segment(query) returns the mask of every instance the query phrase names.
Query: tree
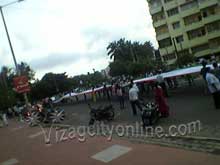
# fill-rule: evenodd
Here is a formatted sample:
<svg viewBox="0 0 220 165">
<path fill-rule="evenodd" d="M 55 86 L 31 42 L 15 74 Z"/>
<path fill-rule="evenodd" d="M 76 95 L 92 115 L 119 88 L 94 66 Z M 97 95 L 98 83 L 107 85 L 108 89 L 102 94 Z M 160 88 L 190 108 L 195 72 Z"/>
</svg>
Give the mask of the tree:
<svg viewBox="0 0 220 165">
<path fill-rule="evenodd" d="M 28 77 L 29 81 L 30 81 L 35 79 L 34 75 L 35 77 L 35 73 L 27 63 L 23 62 L 20 63 L 22 64 L 18 64 L 18 67 L 20 74 Z"/>
<path fill-rule="evenodd" d="M 114 77 L 114 76 L 127 75 L 128 75 L 128 64 L 130 63 L 115 61 L 117 62 L 114 62 L 110 63 L 109 68 L 110 66 L 110 75 Z"/>
<path fill-rule="evenodd" d="M 66 72 L 59 74 L 50 73 L 46 73 L 42 78 L 39 82 L 39 80 L 35 81 L 36 82 L 32 84 L 32 88 L 31 95 L 32 99 L 41 99 L 46 97 L 50 97 L 61 92 L 61 93 L 69 91 L 72 87 L 71 82 L 67 75 L 66 76 Z"/>
<path fill-rule="evenodd" d="M 133 42 L 132 42 L 123 38 L 119 40 L 111 42 L 108 46 L 107 48 L 108 54 L 109 57 L 110 55 L 110 59 L 113 59 L 113 62 L 110 63 L 110 75 L 112 76 L 116 76 L 124 74 L 130 74 L 135 76 L 135 75 L 144 73 L 144 72 L 152 70 L 154 66 L 153 64 L 154 62 L 153 58 L 154 56 L 154 49 L 151 43 L 150 42 L 146 42 L 143 44 L 137 41 Z"/>
<path fill-rule="evenodd" d="M 125 41 L 125 39 L 123 38 L 117 41 L 114 41 L 112 42 L 107 46 L 108 56 L 110 56 L 110 59 L 113 59 L 113 61 L 131 61 L 132 59 L 132 57 L 130 49 L 130 41 Z"/>
<path fill-rule="evenodd" d="M 14 91 L 12 89 L 12 80 L 13 74 L 12 69 L 5 66 L 4 65 L 1 69 L 0 74 L 0 90 L 1 94 L 0 95 L 0 110 L 2 110 L 7 108 L 13 105 L 16 101 L 16 95 Z"/>
</svg>

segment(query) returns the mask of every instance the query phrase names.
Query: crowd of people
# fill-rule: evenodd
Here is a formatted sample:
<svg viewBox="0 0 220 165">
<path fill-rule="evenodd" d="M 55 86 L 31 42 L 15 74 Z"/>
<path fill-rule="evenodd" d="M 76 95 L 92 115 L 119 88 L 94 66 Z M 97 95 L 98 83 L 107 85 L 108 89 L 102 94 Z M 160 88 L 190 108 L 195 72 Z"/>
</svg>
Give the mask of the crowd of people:
<svg viewBox="0 0 220 165">
<path fill-rule="evenodd" d="M 99 99 L 104 99 L 110 101 L 112 100 L 113 96 L 117 98 L 120 109 L 125 109 L 125 101 L 128 97 L 133 115 L 136 116 L 137 114 L 137 109 L 142 112 L 142 107 L 139 100 L 142 100 L 144 94 L 149 93 L 149 90 L 153 92 L 154 96 L 154 102 L 158 105 L 160 113 L 161 113 L 162 117 L 169 117 L 169 107 L 165 98 L 169 97 L 168 88 L 175 88 L 179 85 L 176 77 L 170 78 L 164 78 L 162 75 L 162 70 L 158 70 L 156 80 L 155 82 L 148 82 L 146 86 L 144 83 L 134 84 L 132 76 L 120 76 L 113 79 L 112 80 L 110 85 L 103 84 L 103 88 L 99 90 L 95 90 L 95 87 L 93 87 L 91 92 L 92 100 L 95 104 Z M 213 62 L 213 69 L 207 67 L 207 61 L 203 60 L 202 65 L 201 74 L 207 87 L 209 91 L 212 95 L 216 109 L 220 109 L 220 68 L 217 62 Z M 2 120 L 4 125 L 8 126 L 7 115 L 9 118 L 12 117 L 17 116 L 19 121 L 23 121 L 22 111 L 26 110 L 28 105 L 23 105 L 17 104 L 1 112 L 0 116 Z M 186 76 L 190 86 L 194 83 L 193 79 L 191 75 Z M 84 94 L 85 101 L 87 99 L 86 93 Z M 149 73 L 148 76 L 153 76 L 153 73 Z M 79 100 L 77 96 L 75 96 L 77 101 Z M 31 107 L 31 105 L 28 106 Z"/>
</svg>

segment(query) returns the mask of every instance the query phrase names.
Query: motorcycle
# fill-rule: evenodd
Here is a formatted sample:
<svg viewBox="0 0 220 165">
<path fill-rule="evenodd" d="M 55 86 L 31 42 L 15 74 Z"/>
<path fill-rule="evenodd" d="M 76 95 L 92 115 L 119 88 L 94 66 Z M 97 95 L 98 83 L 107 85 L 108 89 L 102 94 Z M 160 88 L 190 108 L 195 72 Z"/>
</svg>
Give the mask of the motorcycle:
<svg viewBox="0 0 220 165">
<path fill-rule="evenodd" d="M 142 103 L 141 102 L 142 108 L 142 115 L 141 115 L 142 117 L 143 127 L 145 127 L 155 124 L 159 119 L 161 115 L 159 111 L 158 105 L 157 104 L 153 102 L 150 102 L 146 104 Z"/>
<path fill-rule="evenodd" d="M 100 106 L 97 108 L 91 107 L 91 106 L 89 103 L 88 105 L 90 109 L 90 118 L 89 125 L 93 125 L 95 122 L 96 121 L 109 121 L 113 120 L 115 115 L 114 111 L 114 107 L 110 104 L 111 105 Z"/>
<path fill-rule="evenodd" d="M 28 122 L 30 126 L 34 126 L 40 123 L 61 123 L 65 118 L 65 113 L 64 109 L 58 108 L 46 109 L 45 107 L 43 110 L 42 106 L 35 106 L 31 112 L 28 112 L 29 115 L 28 116 L 26 121 Z"/>
</svg>

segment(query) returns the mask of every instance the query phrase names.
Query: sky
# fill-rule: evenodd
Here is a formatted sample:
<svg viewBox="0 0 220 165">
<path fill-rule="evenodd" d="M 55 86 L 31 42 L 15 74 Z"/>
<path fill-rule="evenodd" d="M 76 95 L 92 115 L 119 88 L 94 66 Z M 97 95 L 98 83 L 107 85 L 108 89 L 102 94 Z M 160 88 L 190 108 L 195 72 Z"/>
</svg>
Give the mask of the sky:
<svg viewBox="0 0 220 165">
<path fill-rule="evenodd" d="M 109 59 L 106 48 L 110 42 L 124 38 L 129 40 L 142 42 L 151 41 L 154 47 L 158 47 L 156 40 L 156 35 L 152 23 L 151 17 L 149 13 L 147 0 L 25 0 L 25 1 L 3 8 L 5 18 L 15 54 L 18 64 L 22 61 L 27 62 L 33 69 L 36 73 L 36 77 L 40 79 L 44 74 L 50 72 L 59 73 L 66 72 L 70 76 L 84 74 L 88 72 L 92 72 L 92 69 L 98 70 L 105 69 L 109 63 Z M 13 60 L 8 42 L 2 20 L 0 18 L 0 68 L 4 65 L 14 67 Z M 0 5 L 6 4 L 14 0 L 0 0 Z"/>
</svg>

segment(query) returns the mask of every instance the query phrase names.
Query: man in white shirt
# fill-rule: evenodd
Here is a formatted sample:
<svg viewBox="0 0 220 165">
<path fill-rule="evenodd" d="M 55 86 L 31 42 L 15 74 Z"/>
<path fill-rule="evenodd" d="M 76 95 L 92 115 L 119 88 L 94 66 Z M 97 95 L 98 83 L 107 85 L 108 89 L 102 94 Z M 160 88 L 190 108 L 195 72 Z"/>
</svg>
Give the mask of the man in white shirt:
<svg viewBox="0 0 220 165">
<path fill-rule="evenodd" d="M 211 72 L 210 68 L 207 68 L 206 79 L 207 83 L 210 93 L 212 93 L 216 109 L 220 109 L 220 83 L 218 78 L 213 74 Z"/>
<path fill-rule="evenodd" d="M 138 107 L 140 111 L 142 111 L 142 107 L 141 107 L 139 102 L 138 95 L 139 90 L 138 90 L 137 86 L 136 86 L 132 84 L 130 84 L 129 97 L 129 98 L 131 105 L 134 117 L 135 116 L 137 115 L 136 105 Z"/>
</svg>

